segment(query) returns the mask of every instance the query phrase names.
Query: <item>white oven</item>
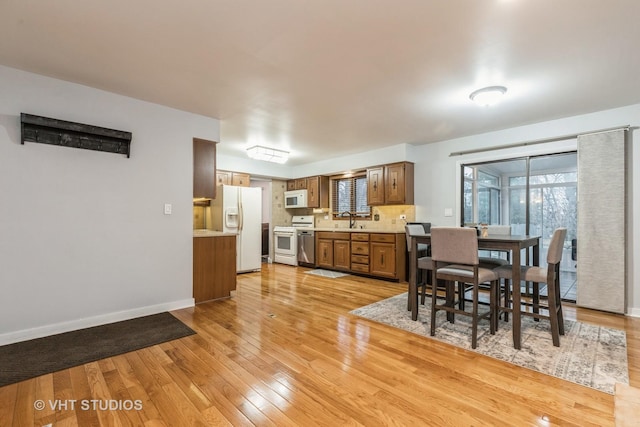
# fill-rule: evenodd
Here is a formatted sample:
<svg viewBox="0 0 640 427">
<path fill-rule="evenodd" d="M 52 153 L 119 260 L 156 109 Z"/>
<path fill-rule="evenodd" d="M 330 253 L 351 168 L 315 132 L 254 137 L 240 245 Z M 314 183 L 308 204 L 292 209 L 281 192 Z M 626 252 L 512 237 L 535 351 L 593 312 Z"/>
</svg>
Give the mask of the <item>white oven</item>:
<svg viewBox="0 0 640 427">
<path fill-rule="evenodd" d="M 297 235 L 296 228 L 293 227 L 277 226 L 274 229 L 274 261 L 280 263 L 292 265 L 297 265 Z"/>
</svg>

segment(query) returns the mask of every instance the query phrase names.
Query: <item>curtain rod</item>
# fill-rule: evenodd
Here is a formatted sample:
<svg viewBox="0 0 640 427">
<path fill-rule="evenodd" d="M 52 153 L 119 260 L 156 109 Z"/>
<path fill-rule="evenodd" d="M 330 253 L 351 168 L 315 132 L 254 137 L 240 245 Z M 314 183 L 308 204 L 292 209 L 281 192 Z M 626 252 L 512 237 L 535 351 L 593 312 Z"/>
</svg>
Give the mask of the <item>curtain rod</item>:
<svg viewBox="0 0 640 427">
<path fill-rule="evenodd" d="M 566 140 L 575 138 L 581 135 L 586 135 L 588 134 L 605 132 L 617 130 L 628 130 L 631 128 L 630 124 L 616 127 L 586 132 L 578 134 L 571 134 L 555 137 L 510 144 L 495 146 L 484 148 L 469 150 L 454 152 L 450 153 L 449 157 L 492 151 L 505 149 L 539 144 Z"/>
</svg>

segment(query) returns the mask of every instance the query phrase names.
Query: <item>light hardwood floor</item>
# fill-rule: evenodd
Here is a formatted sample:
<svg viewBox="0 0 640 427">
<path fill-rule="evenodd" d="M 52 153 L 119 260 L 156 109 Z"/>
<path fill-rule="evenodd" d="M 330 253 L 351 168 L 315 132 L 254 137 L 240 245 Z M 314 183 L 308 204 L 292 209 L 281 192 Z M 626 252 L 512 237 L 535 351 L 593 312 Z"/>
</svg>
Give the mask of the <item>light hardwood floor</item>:
<svg viewBox="0 0 640 427">
<path fill-rule="evenodd" d="M 405 291 L 407 285 L 352 276 L 332 280 L 304 273 L 307 269 L 265 263 L 262 273 L 240 274 L 235 298 L 199 304 L 194 308 L 175 311 L 175 315 L 197 331 L 196 335 L 0 388 L 0 426 L 81 425 L 102 426 L 123 425 L 168 426 L 229 425 L 290 426 L 388 425 L 505 426 L 614 426 L 614 400 L 613 396 L 370 321 L 347 314 L 351 310 Z M 630 379 L 632 386 L 640 386 L 640 320 L 565 306 L 566 318 L 626 329 Z M 84 410 L 81 401 L 140 400 L 141 410 Z M 75 409 L 50 409 L 49 400 L 76 401 Z M 34 410 L 34 402 L 42 398 L 47 404 L 44 410 Z"/>
</svg>

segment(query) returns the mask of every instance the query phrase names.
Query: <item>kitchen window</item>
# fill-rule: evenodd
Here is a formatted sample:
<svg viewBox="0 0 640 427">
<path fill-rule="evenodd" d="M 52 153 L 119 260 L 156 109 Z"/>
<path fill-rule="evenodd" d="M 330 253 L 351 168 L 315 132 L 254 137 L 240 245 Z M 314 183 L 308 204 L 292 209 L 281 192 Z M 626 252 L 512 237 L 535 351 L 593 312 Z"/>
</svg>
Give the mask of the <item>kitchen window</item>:
<svg viewBox="0 0 640 427">
<path fill-rule="evenodd" d="M 345 211 L 360 219 L 366 219 L 371 217 L 371 209 L 367 202 L 367 182 L 366 173 L 364 172 L 352 176 L 332 178 L 332 206 L 334 219 L 347 219 L 350 217 L 342 215 Z"/>
</svg>

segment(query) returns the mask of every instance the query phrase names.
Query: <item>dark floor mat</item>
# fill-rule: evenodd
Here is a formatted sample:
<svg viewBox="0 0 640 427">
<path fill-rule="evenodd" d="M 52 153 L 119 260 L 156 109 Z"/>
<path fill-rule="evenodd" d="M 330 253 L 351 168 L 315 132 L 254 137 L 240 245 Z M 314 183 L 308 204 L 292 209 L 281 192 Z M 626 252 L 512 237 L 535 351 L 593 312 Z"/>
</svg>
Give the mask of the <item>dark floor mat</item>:
<svg viewBox="0 0 640 427">
<path fill-rule="evenodd" d="M 168 312 L 92 327 L 8 345 L 0 346 L 0 387 L 35 377 L 136 350 L 194 334 L 194 331 Z"/>
</svg>

